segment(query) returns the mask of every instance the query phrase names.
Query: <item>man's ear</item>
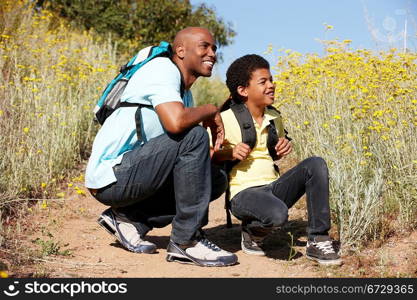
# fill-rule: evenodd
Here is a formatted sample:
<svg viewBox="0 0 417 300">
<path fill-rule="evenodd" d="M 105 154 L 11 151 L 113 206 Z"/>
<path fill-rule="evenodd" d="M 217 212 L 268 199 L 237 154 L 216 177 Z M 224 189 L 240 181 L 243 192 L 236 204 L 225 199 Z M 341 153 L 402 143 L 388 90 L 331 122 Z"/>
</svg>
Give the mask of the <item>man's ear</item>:
<svg viewBox="0 0 417 300">
<path fill-rule="evenodd" d="M 182 45 L 178 46 L 177 47 L 175 50 L 177 56 L 181 59 L 183 59 L 185 56 L 185 47 Z"/>
<path fill-rule="evenodd" d="M 248 95 L 247 88 L 243 86 L 238 86 L 237 91 L 240 96 L 244 97 L 248 97 Z"/>
</svg>

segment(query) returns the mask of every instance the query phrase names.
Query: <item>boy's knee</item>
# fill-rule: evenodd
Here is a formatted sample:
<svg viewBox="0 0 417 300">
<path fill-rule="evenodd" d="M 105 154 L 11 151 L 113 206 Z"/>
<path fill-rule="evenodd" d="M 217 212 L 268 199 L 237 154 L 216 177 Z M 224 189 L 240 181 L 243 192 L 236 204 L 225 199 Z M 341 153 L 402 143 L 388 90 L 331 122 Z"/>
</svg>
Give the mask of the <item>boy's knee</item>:
<svg viewBox="0 0 417 300">
<path fill-rule="evenodd" d="M 274 227 L 278 227 L 283 225 L 287 222 L 288 218 L 288 209 L 285 209 L 276 207 L 269 210 L 270 214 L 268 218 L 267 223 L 268 223 Z"/>
<path fill-rule="evenodd" d="M 323 158 L 315 156 L 306 159 L 306 161 L 311 169 L 316 171 L 325 172 L 327 175 L 328 169 L 327 164 L 325 160 Z"/>
</svg>

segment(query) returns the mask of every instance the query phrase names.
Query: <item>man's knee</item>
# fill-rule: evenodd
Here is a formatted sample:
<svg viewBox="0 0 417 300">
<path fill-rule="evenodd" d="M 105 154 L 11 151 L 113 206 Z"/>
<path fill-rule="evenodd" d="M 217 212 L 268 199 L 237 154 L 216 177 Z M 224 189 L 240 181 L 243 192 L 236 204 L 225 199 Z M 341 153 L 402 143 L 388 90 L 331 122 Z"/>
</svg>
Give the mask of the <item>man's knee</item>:
<svg viewBox="0 0 417 300">
<path fill-rule="evenodd" d="M 209 137 L 207 131 L 204 127 L 200 126 L 193 126 L 186 134 L 186 138 L 194 140 L 198 142 L 204 141 L 202 142 L 208 143 L 209 141 Z"/>
<path fill-rule="evenodd" d="M 207 131 L 201 126 L 194 126 L 183 133 L 179 135 L 172 136 L 173 139 L 177 140 L 181 143 L 183 148 L 188 150 L 197 151 L 198 155 L 208 155 L 209 151 L 209 137 Z"/>
</svg>

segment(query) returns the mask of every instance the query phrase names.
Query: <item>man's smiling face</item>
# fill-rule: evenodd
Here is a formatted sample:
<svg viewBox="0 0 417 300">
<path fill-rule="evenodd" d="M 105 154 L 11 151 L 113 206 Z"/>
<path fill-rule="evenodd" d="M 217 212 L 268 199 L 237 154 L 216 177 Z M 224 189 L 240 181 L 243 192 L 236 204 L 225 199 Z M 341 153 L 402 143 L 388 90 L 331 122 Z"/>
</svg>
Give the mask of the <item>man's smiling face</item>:
<svg viewBox="0 0 417 300">
<path fill-rule="evenodd" d="M 216 54 L 217 46 L 215 45 L 215 41 L 213 37 L 209 31 L 204 29 L 200 29 L 195 31 L 195 33 L 189 35 L 186 40 L 184 44 L 185 48 L 185 53 L 183 61 L 185 66 L 191 74 L 192 74 L 196 77 L 202 76 L 207 77 L 211 76 L 213 67 L 216 62 Z"/>
</svg>

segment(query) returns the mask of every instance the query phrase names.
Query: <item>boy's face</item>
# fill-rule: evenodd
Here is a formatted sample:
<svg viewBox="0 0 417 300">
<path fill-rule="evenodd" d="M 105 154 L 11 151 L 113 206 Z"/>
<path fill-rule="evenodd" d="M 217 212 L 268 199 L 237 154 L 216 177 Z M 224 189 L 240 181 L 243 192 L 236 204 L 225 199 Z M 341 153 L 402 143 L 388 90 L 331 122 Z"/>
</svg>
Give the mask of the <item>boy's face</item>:
<svg viewBox="0 0 417 300">
<path fill-rule="evenodd" d="M 247 87 L 239 87 L 239 93 L 247 99 L 247 101 L 258 106 L 267 106 L 273 104 L 274 100 L 275 86 L 272 76 L 269 69 L 258 69 L 251 73 L 251 78 Z"/>
</svg>

